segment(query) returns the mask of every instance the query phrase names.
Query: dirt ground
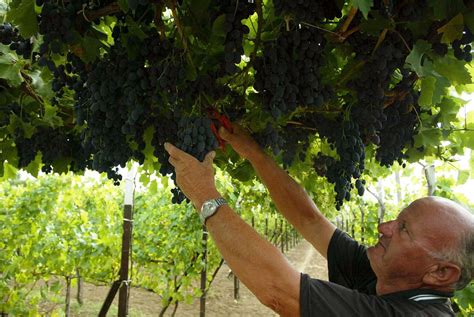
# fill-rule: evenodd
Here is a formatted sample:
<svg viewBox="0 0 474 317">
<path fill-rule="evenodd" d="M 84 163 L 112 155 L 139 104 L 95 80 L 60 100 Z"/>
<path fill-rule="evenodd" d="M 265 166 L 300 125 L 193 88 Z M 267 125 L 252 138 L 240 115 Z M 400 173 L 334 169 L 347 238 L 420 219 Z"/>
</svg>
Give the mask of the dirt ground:
<svg viewBox="0 0 474 317">
<path fill-rule="evenodd" d="M 239 316 L 250 316 L 254 317 L 263 316 L 278 316 L 260 303 L 252 293 L 241 283 L 240 286 L 240 300 L 234 300 L 234 281 L 233 277 L 229 275 L 230 269 L 224 264 L 217 275 L 208 293 L 206 304 L 206 316 L 212 317 L 217 316 L 235 317 Z M 327 275 L 326 260 L 316 252 L 310 244 L 305 241 L 302 241 L 292 249 L 288 251 L 286 255 L 291 264 L 299 271 L 309 274 L 312 278 L 318 278 L 327 280 Z M 140 289 L 132 288 L 130 298 L 130 316 L 134 317 L 157 316 L 161 309 L 160 299 L 156 294 Z M 96 286 L 89 284 L 84 284 L 84 305 L 80 307 L 74 304 L 71 311 L 71 316 L 97 316 L 103 301 L 104 300 L 110 287 Z M 191 304 L 179 304 L 175 316 L 199 316 L 199 299 L 197 299 Z M 116 316 L 116 305 L 114 305 L 107 316 Z M 170 316 L 174 307 L 170 307 L 164 316 Z"/>
</svg>

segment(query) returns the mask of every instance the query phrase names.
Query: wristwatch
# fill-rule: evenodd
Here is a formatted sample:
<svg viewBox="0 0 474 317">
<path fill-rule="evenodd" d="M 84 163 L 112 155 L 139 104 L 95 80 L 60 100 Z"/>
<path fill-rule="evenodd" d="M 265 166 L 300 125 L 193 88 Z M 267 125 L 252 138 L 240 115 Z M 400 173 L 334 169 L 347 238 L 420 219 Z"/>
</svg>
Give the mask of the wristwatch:
<svg viewBox="0 0 474 317">
<path fill-rule="evenodd" d="M 228 203 L 227 202 L 224 198 L 220 197 L 220 198 L 208 200 L 203 203 L 201 208 L 200 217 L 203 224 L 205 224 L 206 220 L 215 214 L 220 206 L 221 206 Z"/>
</svg>

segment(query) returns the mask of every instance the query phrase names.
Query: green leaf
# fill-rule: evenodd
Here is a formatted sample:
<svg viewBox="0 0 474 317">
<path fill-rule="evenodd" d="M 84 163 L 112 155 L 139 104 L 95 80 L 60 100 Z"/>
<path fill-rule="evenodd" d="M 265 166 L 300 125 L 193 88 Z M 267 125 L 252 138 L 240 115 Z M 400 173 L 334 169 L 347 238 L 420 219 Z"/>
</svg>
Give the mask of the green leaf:
<svg viewBox="0 0 474 317">
<path fill-rule="evenodd" d="M 128 0 L 118 0 L 118 4 L 121 10 L 125 13 L 127 13 L 129 9 L 128 2 Z"/>
<path fill-rule="evenodd" d="M 190 9 L 192 13 L 193 11 L 193 16 L 197 18 L 198 20 L 203 18 L 209 10 L 210 0 L 190 0 L 189 3 Z"/>
<path fill-rule="evenodd" d="M 384 17 L 377 13 L 376 15 L 374 12 L 374 18 L 363 20 L 360 24 L 360 30 L 365 33 L 375 36 L 377 36 L 385 29 L 390 29 L 392 28 L 392 24 L 390 20 Z"/>
<path fill-rule="evenodd" d="M 406 58 L 406 62 L 410 67 L 413 70 L 418 74 L 418 76 L 422 77 L 428 73 L 430 73 L 430 69 L 428 67 L 432 65 L 425 61 L 425 65 L 422 64 L 424 55 L 431 51 L 431 44 L 426 41 L 422 40 L 418 40 L 410 53 Z"/>
<path fill-rule="evenodd" d="M 10 5 L 10 9 L 7 15 L 7 20 L 11 21 L 19 29 L 20 33 L 23 37 L 28 38 L 32 36 L 38 32 L 38 28 L 37 17 L 35 11 L 35 2 L 31 0 L 14 0 Z"/>
<path fill-rule="evenodd" d="M 456 58 L 447 55 L 442 58 L 438 59 L 434 61 L 434 70 L 449 80 L 453 85 L 458 84 L 468 84 L 472 83 L 471 75 L 467 69 L 464 62 L 456 59 Z"/>
<path fill-rule="evenodd" d="M 61 118 L 57 115 L 58 111 L 58 108 L 54 106 L 47 104 L 44 105 L 45 112 L 43 117 L 43 120 L 51 126 L 62 126 L 63 122 Z"/>
<path fill-rule="evenodd" d="M 18 62 L 13 53 L 8 53 L 0 56 L 0 78 L 6 79 L 12 86 L 16 87 L 20 86 L 23 81 L 23 78 L 21 74 L 21 67 Z"/>
<path fill-rule="evenodd" d="M 466 183 L 469 179 L 470 175 L 470 171 L 468 170 L 459 170 L 457 180 L 457 185 L 462 185 Z"/>
<path fill-rule="evenodd" d="M 89 36 L 84 36 L 82 40 L 83 53 L 82 57 L 84 61 L 89 63 L 94 61 L 96 58 L 100 56 L 100 49 L 103 45 L 99 39 Z"/>
<path fill-rule="evenodd" d="M 435 90 L 436 84 L 436 78 L 432 76 L 428 76 L 430 77 L 425 77 L 421 79 L 421 94 L 418 101 L 420 106 L 423 108 L 429 109 L 432 106 L 433 102 L 433 98 Z"/>
<path fill-rule="evenodd" d="M 373 5 L 373 0 L 352 0 L 352 5 L 360 10 L 364 16 L 365 20 L 366 19 L 368 18 L 368 14 L 370 10 Z"/>
<path fill-rule="evenodd" d="M 473 34 L 474 32 L 474 11 L 470 11 L 470 12 L 464 14 L 464 22 L 465 24 Z"/>
<path fill-rule="evenodd" d="M 469 111 L 466 115 L 466 128 L 469 129 L 473 129 L 474 131 L 474 109 L 473 111 Z"/>
<path fill-rule="evenodd" d="M 437 30 L 438 34 L 442 34 L 441 41 L 443 43 L 449 44 L 453 42 L 456 40 L 461 39 L 463 35 L 464 25 L 464 20 L 463 15 L 460 13 L 457 15 L 447 23 L 443 26 L 441 27 Z"/>
<path fill-rule="evenodd" d="M 428 0 L 428 6 L 433 8 L 434 17 L 438 20 L 450 19 L 451 18 L 460 12 L 465 11 L 465 6 L 462 0 Z"/>
<path fill-rule="evenodd" d="M 423 146 L 426 148 L 436 147 L 440 145 L 440 142 L 442 138 L 441 131 L 440 129 L 436 128 L 422 128 L 419 133 L 419 134 L 415 136 L 415 147 L 418 147 Z"/>
<path fill-rule="evenodd" d="M 17 176 L 18 170 L 10 164 L 8 162 L 4 162 L 3 165 L 4 170 L 3 175 L 1 179 L 4 180 L 13 179 Z"/>
</svg>

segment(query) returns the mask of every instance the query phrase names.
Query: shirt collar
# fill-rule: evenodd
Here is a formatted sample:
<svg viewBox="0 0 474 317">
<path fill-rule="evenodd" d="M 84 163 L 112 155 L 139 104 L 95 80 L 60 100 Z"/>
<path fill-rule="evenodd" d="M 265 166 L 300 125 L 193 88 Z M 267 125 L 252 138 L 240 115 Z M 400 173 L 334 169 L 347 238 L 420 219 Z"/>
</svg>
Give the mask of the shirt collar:
<svg viewBox="0 0 474 317">
<path fill-rule="evenodd" d="M 439 291 L 428 289 L 413 289 L 411 290 L 407 290 L 383 295 L 380 297 L 391 298 L 403 298 L 419 302 L 424 301 L 447 301 L 450 297 L 454 296 L 454 292 L 447 292 Z"/>
</svg>

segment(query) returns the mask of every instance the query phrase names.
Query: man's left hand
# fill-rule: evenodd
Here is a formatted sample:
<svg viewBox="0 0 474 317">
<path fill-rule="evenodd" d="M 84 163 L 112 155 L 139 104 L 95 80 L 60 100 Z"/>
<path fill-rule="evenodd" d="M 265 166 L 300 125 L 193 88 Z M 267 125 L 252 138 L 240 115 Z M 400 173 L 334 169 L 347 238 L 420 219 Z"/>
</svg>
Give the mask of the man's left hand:
<svg viewBox="0 0 474 317">
<path fill-rule="evenodd" d="M 201 162 L 191 155 L 181 150 L 175 146 L 169 143 L 165 143 L 165 149 L 170 155 L 169 160 L 170 164 L 174 166 L 176 174 L 176 180 L 177 184 L 182 191 L 193 203 L 198 210 L 200 210 L 202 204 L 205 200 L 216 198 L 220 196 L 215 186 L 213 162 L 215 155 L 214 151 L 208 153 L 202 162 Z"/>
</svg>

